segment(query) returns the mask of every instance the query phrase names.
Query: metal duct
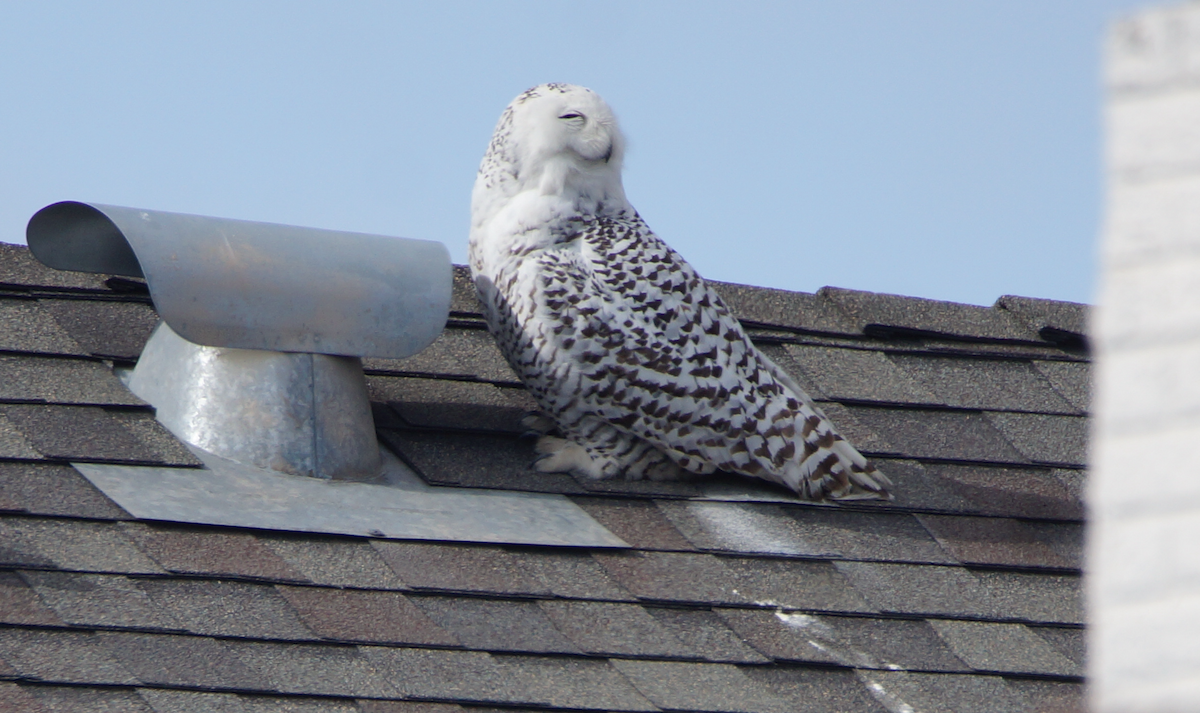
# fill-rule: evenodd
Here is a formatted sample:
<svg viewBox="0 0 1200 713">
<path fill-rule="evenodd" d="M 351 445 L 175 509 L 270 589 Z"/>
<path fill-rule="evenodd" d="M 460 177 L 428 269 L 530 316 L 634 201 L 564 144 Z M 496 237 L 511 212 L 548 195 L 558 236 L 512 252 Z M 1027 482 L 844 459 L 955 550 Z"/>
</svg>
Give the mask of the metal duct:
<svg viewBox="0 0 1200 713">
<path fill-rule="evenodd" d="M 379 453 L 359 357 L 403 358 L 428 346 L 443 329 L 449 312 L 453 271 L 446 247 L 434 242 L 63 201 L 39 210 L 27 224 L 27 240 L 35 258 L 56 269 L 145 277 L 156 309 L 163 321 L 146 346 L 129 382 L 132 391 L 156 407 L 159 420 L 183 440 L 229 459 L 278 471 L 322 477 L 359 477 L 379 471 Z"/>
</svg>

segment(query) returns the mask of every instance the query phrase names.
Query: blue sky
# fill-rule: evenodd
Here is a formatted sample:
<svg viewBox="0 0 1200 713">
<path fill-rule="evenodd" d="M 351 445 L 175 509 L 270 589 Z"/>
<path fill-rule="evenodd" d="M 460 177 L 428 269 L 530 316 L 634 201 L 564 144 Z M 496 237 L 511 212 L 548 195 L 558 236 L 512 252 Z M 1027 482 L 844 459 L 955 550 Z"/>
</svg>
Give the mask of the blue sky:
<svg viewBox="0 0 1200 713">
<path fill-rule="evenodd" d="M 1001 293 L 1092 302 L 1102 206 L 1100 52 L 1107 23 L 1145 3 L 1126 0 L 840 0 L 786 2 L 512 2 L 62 2 L 0 2 L 0 241 L 24 242 L 24 223 L 41 206 L 67 199 L 443 241 L 457 263 L 465 261 L 471 184 L 496 119 L 509 100 L 526 87 L 550 80 L 590 85 L 613 105 L 630 140 L 625 182 L 629 198 L 656 231 L 709 278 L 811 292 L 826 285 L 990 305 Z"/>
</svg>

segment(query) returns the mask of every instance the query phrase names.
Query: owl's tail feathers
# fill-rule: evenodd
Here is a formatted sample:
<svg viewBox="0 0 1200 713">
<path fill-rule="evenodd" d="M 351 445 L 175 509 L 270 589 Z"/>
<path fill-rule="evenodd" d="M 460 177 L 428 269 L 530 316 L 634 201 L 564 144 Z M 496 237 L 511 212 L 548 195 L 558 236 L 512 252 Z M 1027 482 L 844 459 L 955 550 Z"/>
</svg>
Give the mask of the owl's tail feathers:
<svg viewBox="0 0 1200 713">
<path fill-rule="evenodd" d="M 853 446 L 836 434 L 832 442 L 822 446 L 802 461 L 798 483 L 788 484 L 803 497 L 814 500 L 830 499 L 835 500 L 893 500 L 890 490 L 894 486 L 890 479 L 862 456 Z"/>
</svg>

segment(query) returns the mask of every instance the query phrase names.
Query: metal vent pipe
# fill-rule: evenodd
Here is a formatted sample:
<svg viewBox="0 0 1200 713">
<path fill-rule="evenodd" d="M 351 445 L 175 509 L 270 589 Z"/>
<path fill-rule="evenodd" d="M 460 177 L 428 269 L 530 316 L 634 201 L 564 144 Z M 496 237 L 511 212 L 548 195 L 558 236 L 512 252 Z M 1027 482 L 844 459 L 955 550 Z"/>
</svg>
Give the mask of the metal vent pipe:
<svg viewBox="0 0 1200 713">
<path fill-rule="evenodd" d="M 75 202 L 60 202 L 41 209 L 29 221 L 26 238 L 35 257 L 52 268 L 145 278 L 162 322 L 147 344 L 129 383 L 133 391 L 156 407 L 159 420 L 185 441 L 236 461 L 285 472 L 328 477 L 371 474 L 379 468 L 379 455 L 359 357 L 403 358 L 421 350 L 437 337 L 448 318 L 452 280 L 449 253 L 441 243 Z"/>
</svg>

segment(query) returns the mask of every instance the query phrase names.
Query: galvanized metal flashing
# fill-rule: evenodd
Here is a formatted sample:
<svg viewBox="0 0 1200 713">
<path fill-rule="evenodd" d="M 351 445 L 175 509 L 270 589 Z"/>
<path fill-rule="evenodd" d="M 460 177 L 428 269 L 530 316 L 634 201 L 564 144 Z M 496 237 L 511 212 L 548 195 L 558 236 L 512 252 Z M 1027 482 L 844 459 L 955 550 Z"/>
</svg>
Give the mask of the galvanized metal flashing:
<svg viewBox="0 0 1200 713">
<path fill-rule="evenodd" d="M 435 339 L 446 323 L 451 299 L 452 269 L 447 248 L 436 242 L 66 201 L 47 206 L 30 218 L 26 240 L 36 259 L 56 269 L 145 277 L 158 313 L 181 337 L 201 345 L 275 351 L 399 358 L 417 353 Z"/>
<path fill-rule="evenodd" d="M 428 486 L 392 454 L 383 453 L 383 473 L 390 485 L 322 480 L 287 475 L 235 463 L 193 447 L 206 466 L 204 470 L 75 463 L 74 467 L 103 493 L 136 518 L 147 520 L 384 538 L 559 546 L 628 548 L 630 546 L 564 496 Z"/>
</svg>

